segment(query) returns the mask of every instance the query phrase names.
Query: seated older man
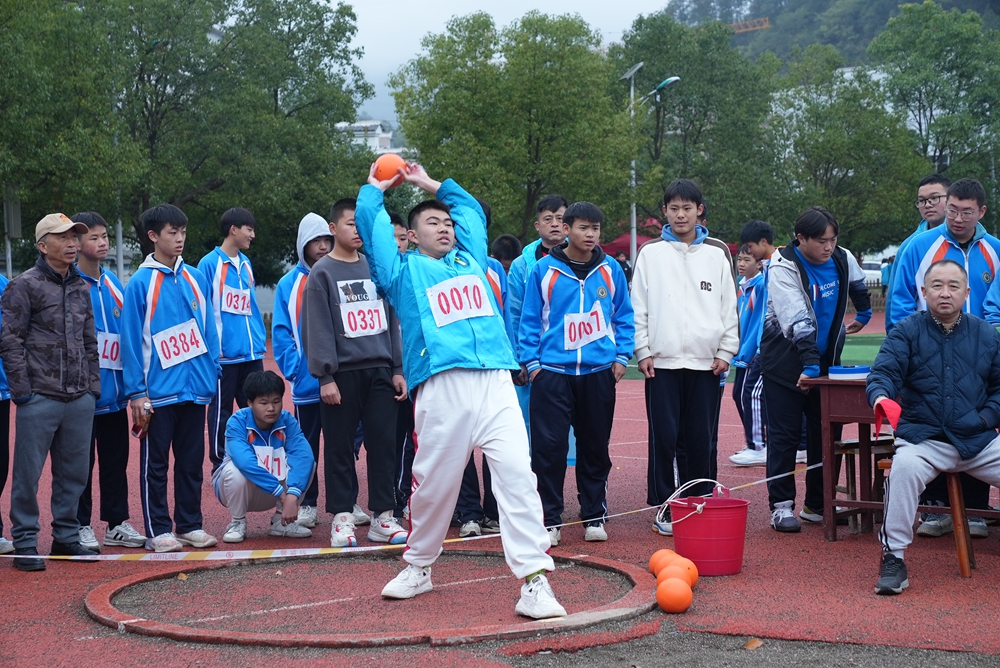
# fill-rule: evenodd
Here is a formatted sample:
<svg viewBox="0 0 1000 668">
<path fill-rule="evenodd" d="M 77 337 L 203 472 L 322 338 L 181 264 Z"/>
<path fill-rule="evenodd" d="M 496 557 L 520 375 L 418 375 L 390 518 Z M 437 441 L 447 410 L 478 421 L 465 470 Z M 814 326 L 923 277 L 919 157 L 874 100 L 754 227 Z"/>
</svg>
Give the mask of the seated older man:
<svg viewBox="0 0 1000 668">
<path fill-rule="evenodd" d="M 880 575 L 875 588 L 876 594 L 898 594 L 909 585 L 903 554 L 913 537 L 913 525 L 919 497 L 927 484 L 941 472 L 965 472 L 995 486 L 1000 484 L 1000 441 L 995 428 L 1000 425 L 1000 334 L 984 320 L 962 311 L 969 293 L 966 269 L 954 261 L 944 260 L 933 263 L 925 274 L 922 290 L 928 309 L 905 318 L 888 335 L 877 356 L 867 382 L 867 398 L 876 411 L 900 417 L 896 426 L 896 450 L 890 475 L 885 486 L 885 521 L 880 533 L 883 550 Z"/>
</svg>

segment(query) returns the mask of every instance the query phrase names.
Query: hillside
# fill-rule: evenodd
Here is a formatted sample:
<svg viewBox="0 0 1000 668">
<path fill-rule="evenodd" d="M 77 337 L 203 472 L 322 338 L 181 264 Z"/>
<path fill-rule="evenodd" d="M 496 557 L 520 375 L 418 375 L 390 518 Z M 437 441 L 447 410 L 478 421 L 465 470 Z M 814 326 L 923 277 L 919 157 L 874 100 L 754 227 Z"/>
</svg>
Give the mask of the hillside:
<svg viewBox="0 0 1000 668">
<path fill-rule="evenodd" d="M 884 29 L 887 20 L 898 13 L 899 0 L 670 0 L 665 10 L 679 20 L 692 25 L 714 20 L 728 23 L 746 19 L 768 17 L 772 28 L 733 36 L 733 44 L 753 58 L 769 50 L 785 60 L 796 46 L 803 48 L 812 44 L 832 44 L 845 56 L 850 64 L 859 62 L 872 38 Z M 981 15 L 986 29 L 1000 29 L 1000 7 L 995 0 L 938 0 L 945 9 L 973 10 Z"/>
</svg>

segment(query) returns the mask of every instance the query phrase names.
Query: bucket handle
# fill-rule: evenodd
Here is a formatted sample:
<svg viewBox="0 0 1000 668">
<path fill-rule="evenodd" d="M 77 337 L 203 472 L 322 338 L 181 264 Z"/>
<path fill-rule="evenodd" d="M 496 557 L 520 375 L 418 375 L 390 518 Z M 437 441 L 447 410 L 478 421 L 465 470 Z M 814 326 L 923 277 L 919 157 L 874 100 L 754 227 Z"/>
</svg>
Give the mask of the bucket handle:
<svg viewBox="0 0 1000 668">
<path fill-rule="evenodd" d="M 714 484 L 712 498 L 729 498 L 730 490 L 717 481 L 710 479 L 695 479 L 684 484 L 677 489 L 660 507 L 657 512 L 656 521 L 662 523 L 666 521 L 666 515 L 669 509 L 670 502 L 679 498 L 681 493 L 694 486 L 701 483 L 708 482 Z M 687 519 L 693 515 L 702 513 L 707 503 L 694 504 L 695 509 L 690 513 L 682 518 L 670 520 L 672 525 Z"/>
</svg>

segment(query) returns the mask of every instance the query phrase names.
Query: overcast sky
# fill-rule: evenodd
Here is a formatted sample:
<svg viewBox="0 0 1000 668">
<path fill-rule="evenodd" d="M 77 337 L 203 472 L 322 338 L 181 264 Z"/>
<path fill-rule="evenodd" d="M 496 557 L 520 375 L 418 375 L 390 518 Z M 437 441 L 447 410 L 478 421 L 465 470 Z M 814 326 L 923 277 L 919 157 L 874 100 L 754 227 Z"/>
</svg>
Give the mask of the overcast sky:
<svg viewBox="0 0 1000 668">
<path fill-rule="evenodd" d="M 386 84 L 389 75 L 421 52 L 420 41 L 427 33 L 442 33 L 450 17 L 481 11 L 489 11 L 498 27 L 504 27 L 534 9 L 550 14 L 578 13 L 593 29 L 599 30 L 605 42 L 618 41 L 639 14 L 649 14 L 660 10 L 667 4 L 665 0 L 632 0 L 620 4 L 607 0 L 497 0 L 489 2 L 479 0 L 349 0 L 357 16 L 358 31 L 354 44 L 365 50 L 360 64 L 367 80 L 375 86 L 376 96 L 364 104 L 361 110 L 375 118 L 395 120 L 394 105 Z"/>
</svg>

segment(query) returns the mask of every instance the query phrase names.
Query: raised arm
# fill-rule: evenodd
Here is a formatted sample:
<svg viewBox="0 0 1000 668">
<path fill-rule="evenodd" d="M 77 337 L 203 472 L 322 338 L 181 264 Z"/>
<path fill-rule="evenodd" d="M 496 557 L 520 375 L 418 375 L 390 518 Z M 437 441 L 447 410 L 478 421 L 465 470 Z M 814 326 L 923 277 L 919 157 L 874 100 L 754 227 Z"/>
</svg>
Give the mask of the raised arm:
<svg viewBox="0 0 1000 668">
<path fill-rule="evenodd" d="M 355 219 L 358 232 L 363 242 L 366 255 L 368 259 L 373 281 L 388 298 L 393 301 L 393 286 L 399 275 L 401 268 L 401 257 L 393 232 L 391 221 L 384 207 L 384 192 L 380 186 L 370 183 L 361 187 L 358 197 Z"/>
</svg>

